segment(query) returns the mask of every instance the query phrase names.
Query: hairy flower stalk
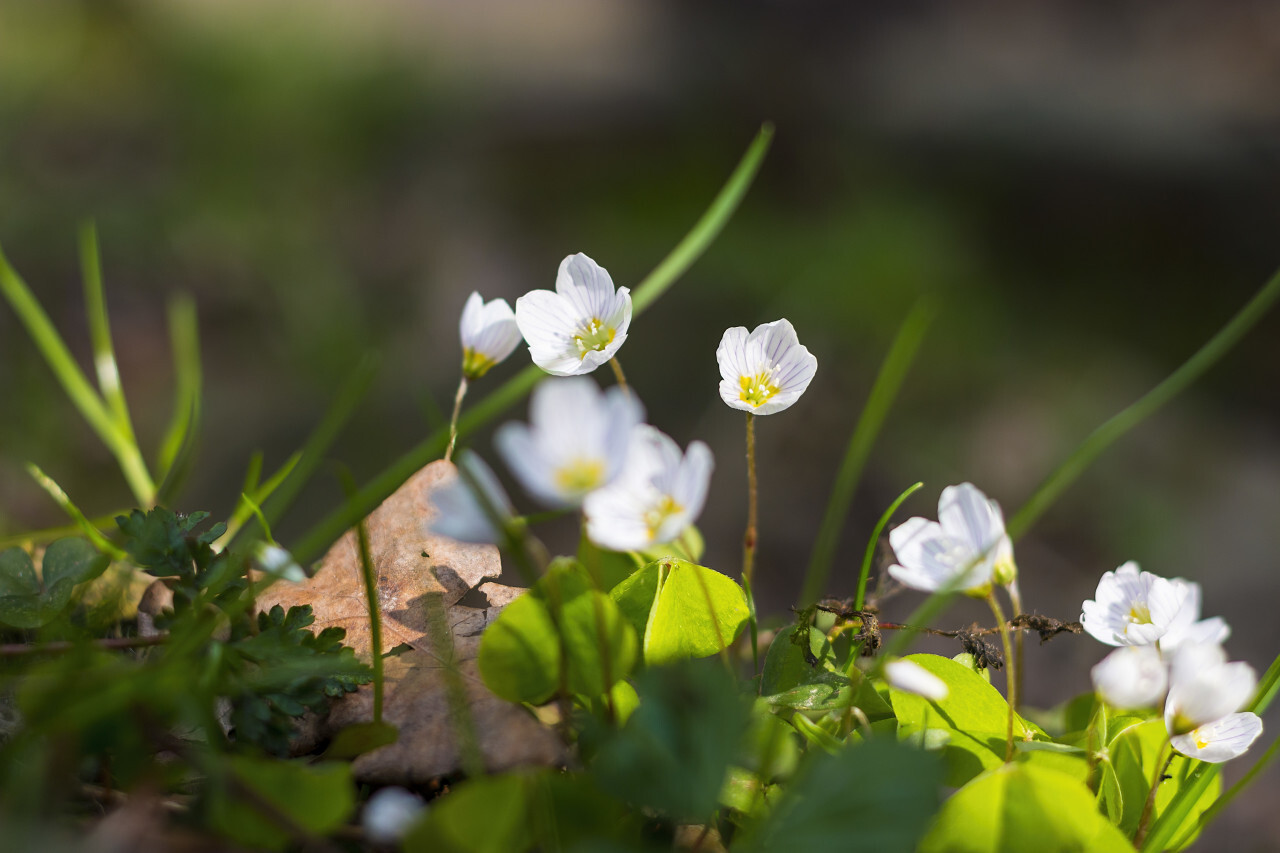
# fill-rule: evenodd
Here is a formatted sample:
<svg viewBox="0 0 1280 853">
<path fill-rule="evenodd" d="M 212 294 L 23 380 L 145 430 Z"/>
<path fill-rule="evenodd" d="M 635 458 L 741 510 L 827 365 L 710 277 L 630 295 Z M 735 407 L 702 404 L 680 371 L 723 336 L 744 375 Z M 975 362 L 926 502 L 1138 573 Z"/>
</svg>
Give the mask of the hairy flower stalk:
<svg viewBox="0 0 1280 853">
<path fill-rule="evenodd" d="M 1018 681 L 1016 669 L 1017 665 L 1013 657 L 1010 629 L 993 590 L 985 597 L 998 624 L 1006 662 L 1006 688 L 1008 709 L 1005 763 L 1011 763 L 1014 757 L 1014 721 L 1018 699 Z"/>
</svg>

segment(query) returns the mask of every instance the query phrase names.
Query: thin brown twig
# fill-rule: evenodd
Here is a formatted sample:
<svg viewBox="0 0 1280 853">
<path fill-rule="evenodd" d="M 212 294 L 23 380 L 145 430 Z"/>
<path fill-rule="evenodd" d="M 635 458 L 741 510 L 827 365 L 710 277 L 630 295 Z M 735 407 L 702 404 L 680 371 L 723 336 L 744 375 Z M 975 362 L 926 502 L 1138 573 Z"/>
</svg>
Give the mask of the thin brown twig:
<svg viewBox="0 0 1280 853">
<path fill-rule="evenodd" d="M 0 658 L 13 657 L 40 654 L 62 654 L 89 644 L 101 650 L 124 650 L 162 645 L 168 641 L 169 637 L 166 633 L 147 637 L 102 638 L 86 642 L 66 641 L 59 641 L 44 643 L 20 643 L 0 644 Z"/>
</svg>

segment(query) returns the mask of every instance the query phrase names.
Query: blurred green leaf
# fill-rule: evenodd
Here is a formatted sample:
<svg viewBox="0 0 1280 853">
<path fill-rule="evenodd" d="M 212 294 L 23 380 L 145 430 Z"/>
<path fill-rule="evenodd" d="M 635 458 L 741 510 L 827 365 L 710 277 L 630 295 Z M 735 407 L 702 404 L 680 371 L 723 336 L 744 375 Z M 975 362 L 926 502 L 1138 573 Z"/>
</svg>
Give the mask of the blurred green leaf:
<svg viewBox="0 0 1280 853">
<path fill-rule="evenodd" d="M 350 764 L 343 762 L 308 763 L 262 759 L 245 756 L 228 756 L 224 768 L 225 776 L 210 794 L 207 817 L 210 827 L 236 842 L 259 849 L 282 850 L 311 836 L 324 836 L 344 825 L 355 809 L 356 802 Z"/>
<path fill-rule="evenodd" d="M 763 822 L 748 830 L 745 841 L 733 849 L 742 851 L 817 850 L 863 851 L 879 853 L 912 852 L 938 806 L 938 790 L 942 773 L 936 756 L 887 739 L 878 739 L 841 750 L 835 756 L 819 752 L 796 776 Z"/>
<path fill-rule="evenodd" d="M 1157 718 L 1127 728 L 1111 742 L 1110 756 L 1119 787 L 1121 812 L 1120 829 L 1130 836 L 1136 831 L 1148 796 L 1157 761 L 1161 761 L 1169 755 L 1165 746 L 1169 738 L 1163 718 Z M 1167 849 L 1180 851 L 1199 836 L 1199 818 L 1216 800 L 1222 788 L 1220 776 L 1216 778 L 1200 795 L 1171 836 L 1173 841 Z M 1166 778 L 1157 792 L 1152 821 L 1160 819 L 1185 782 L 1190 772 L 1199 762 L 1176 754 L 1165 773 Z"/>
<path fill-rule="evenodd" d="M 944 804 L 919 849 L 923 853 L 1007 853 L 1011 851 L 1035 851 L 1039 853 L 1132 853 L 1131 843 L 1095 809 L 1094 796 L 1083 783 L 1059 772 L 1027 763 L 1003 764 L 971 780 Z"/>
<path fill-rule="evenodd" d="M 22 548 L 12 548 L 0 553 L 0 622 L 19 628 L 30 629 L 45 625 L 62 613 L 70 602 L 75 587 L 101 575 L 110 561 L 83 538 L 63 538 L 49 544 L 43 557 L 41 578 L 37 578 L 31 559 Z"/>
</svg>

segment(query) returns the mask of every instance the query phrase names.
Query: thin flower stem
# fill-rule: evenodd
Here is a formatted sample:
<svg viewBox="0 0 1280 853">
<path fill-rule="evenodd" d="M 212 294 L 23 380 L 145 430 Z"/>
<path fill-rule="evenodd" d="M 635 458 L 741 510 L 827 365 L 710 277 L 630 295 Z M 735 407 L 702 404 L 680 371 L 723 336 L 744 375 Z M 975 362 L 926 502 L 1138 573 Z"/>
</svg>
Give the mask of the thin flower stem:
<svg viewBox="0 0 1280 853">
<path fill-rule="evenodd" d="M 746 453 L 748 480 L 748 515 L 744 541 L 742 579 L 748 603 L 750 632 L 753 662 L 753 669 L 758 668 L 758 624 L 753 589 L 754 564 L 757 541 L 758 497 L 755 447 L 754 414 L 749 411 L 746 415 Z"/>
<path fill-rule="evenodd" d="M 449 429 L 449 438 L 444 457 L 445 462 L 450 461 L 454 450 L 458 433 L 458 423 L 463 401 L 468 389 L 468 382 L 465 375 L 461 379 L 456 394 Z"/>
<path fill-rule="evenodd" d="M 617 384 L 627 395 L 631 393 L 619 360 L 615 355 L 609 362 L 615 376 Z"/>
<path fill-rule="evenodd" d="M 1158 754 L 1155 764 L 1157 769 L 1153 776 L 1151 786 L 1133 842 L 1135 847 L 1140 849 L 1149 827 L 1149 824 L 1154 812 L 1154 807 L 1160 783 L 1172 762 L 1174 754 L 1170 747 L 1170 743 L 1167 739 Z M 1168 758 L 1160 761 L 1167 749 L 1169 753 Z"/>
<path fill-rule="evenodd" d="M 1014 667 L 1011 671 L 1011 678 L 1016 672 L 1017 687 L 1016 691 L 1017 703 L 1013 709 L 1020 712 L 1020 705 L 1023 694 L 1024 676 L 1023 658 L 1024 654 L 1024 633 L 1020 631 L 1014 636 L 1013 661 Z M 1022 601 L 1018 584 L 1016 578 L 1004 586 L 1009 597 L 1014 620 L 1024 613 Z"/>
<path fill-rule="evenodd" d="M 1016 714 L 1018 681 L 1015 664 L 1012 653 L 1012 644 L 1008 624 L 993 590 L 987 596 L 987 600 L 999 627 L 1006 660 L 1006 691 L 1008 695 L 1007 739 L 1005 759 L 1006 764 L 1012 762 L 1014 755 L 1014 742 L 1013 738 L 1014 718 Z"/>
</svg>

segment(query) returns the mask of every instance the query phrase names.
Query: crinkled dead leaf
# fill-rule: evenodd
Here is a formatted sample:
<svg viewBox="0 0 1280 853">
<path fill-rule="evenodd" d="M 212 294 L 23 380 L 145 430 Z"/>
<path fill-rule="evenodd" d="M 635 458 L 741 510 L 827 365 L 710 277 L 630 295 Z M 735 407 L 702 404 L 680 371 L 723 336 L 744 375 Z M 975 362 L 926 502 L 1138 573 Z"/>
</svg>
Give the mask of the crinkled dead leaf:
<svg viewBox="0 0 1280 853">
<path fill-rule="evenodd" d="M 445 657 L 450 650 L 437 648 L 429 639 L 413 649 L 385 660 L 385 690 L 384 721 L 399 728 L 398 741 L 360 756 L 353 764 L 354 777 L 361 783 L 414 785 L 457 772 L 462 767 L 461 739 L 457 714 L 463 710 L 452 707 L 447 682 L 449 666 L 455 667 L 464 683 L 467 707 L 476 736 L 477 745 L 489 772 L 500 772 L 517 766 L 562 764 L 568 759 L 563 743 L 552 728 L 538 721 L 526 708 L 508 702 L 492 694 L 481 681 L 476 662 L 481 633 L 502 608 L 495 606 L 485 609 L 455 605 L 447 610 L 452 636 L 452 660 Z M 325 740 L 347 726 L 372 720 L 373 685 L 364 685 L 359 691 L 335 701 L 319 733 Z M 520 591 L 496 585 L 485 585 L 493 601 Z"/>
<path fill-rule="evenodd" d="M 457 475 L 454 465 L 441 459 L 425 466 L 371 513 L 366 522 L 382 620 L 382 653 L 405 643 L 420 648 L 427 633 L 425 595 L 439 593 L 446 608 L 453 605 L 482 580 L 501 575 L 500 554 L 495 546 L 466 544 L 430 533 L 426 526 L 436 512 L 429 499 L 433 491 L 453 481 Z M 259 597 L 258 607 L 265 611 L 278 604 L 285 608 L 311 604 L 315 617 L 315 631 L 335 625 L 347 629 L 346 644 L 354 648 L 359 658 L 370 659 L 372 643 L 356 533 L 351 529 L 329 549 L 315 575 L 302 584 L 279 580 Z"/>
</svg>

